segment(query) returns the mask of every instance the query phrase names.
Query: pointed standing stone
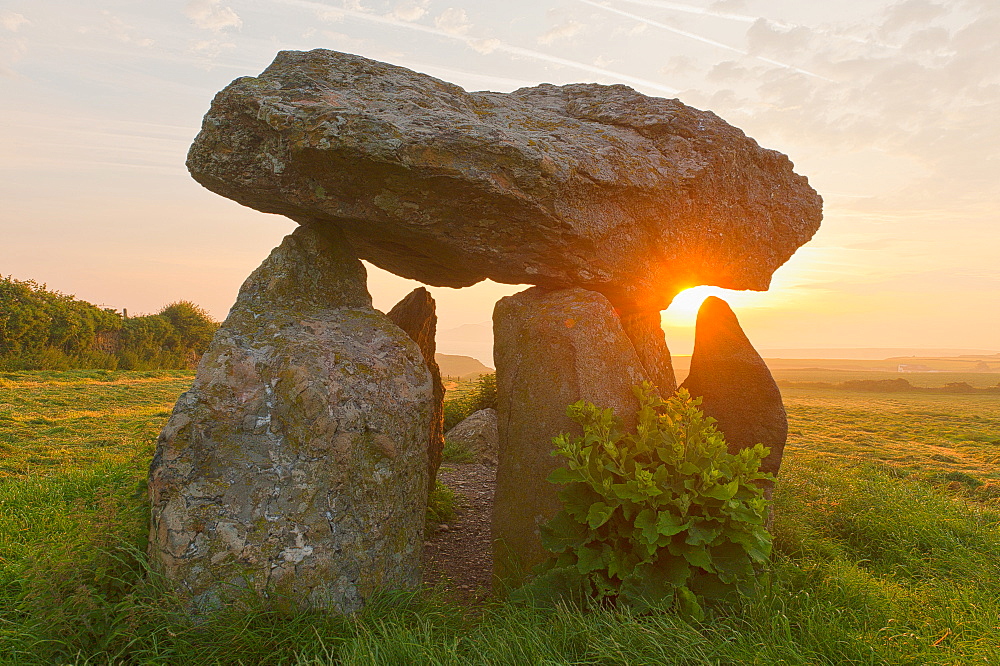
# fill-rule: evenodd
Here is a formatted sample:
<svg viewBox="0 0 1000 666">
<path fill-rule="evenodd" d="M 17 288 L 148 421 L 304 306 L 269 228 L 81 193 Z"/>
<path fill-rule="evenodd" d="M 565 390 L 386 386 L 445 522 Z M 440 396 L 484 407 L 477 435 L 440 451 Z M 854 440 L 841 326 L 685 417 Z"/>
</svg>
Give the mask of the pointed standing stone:
<svg viewBox="0 0 1000 666">
<path fill-rule="evenodd" d="M 581 433 L 581 427 L 566 416 L 566 407 L 579 400 L 587 400 L 602 408 L 610 408 L 629 425 L 634 424 L 638 404 L 631 388 L 648 379 L 611 303 L 601 294 L 578 288 L 555 290 L 534 287 L 498 301 L 494 313 L 494 357 L 497 370 L 498 464 L 493 519 L 494 573 L 503 583 L 519 585 L 524 574 L 550 554 L 541 547 L 539 527 L 559 510 L 558 487 L 545 479 L 561 462 L 551 455 L 554 437 L 563 432 Z"/>
<path fill-rule="evenodd" d="M 412 339 L 417 343 L 431 376 L 434 394 L 434 404 L 428 448 L 428 488 L 433 490 L 438 469 L 440 465 L 444 446 L 444 389 L 439 367 L 435 359 L 436 345 L 436 326 L 437 322 L 435 301 L 425 287 L 418 287 L 393 307 L 386 316 L 399 327 Z"/>
<path fill-rule="evenodd" d="M 149 553 L 152 567 L 166 578 L 195 611 L 212 611 L 243 593 L 255 593 L 280 606 L 306 606 L 352 613 L 378 588 L 412 587 L 419 584 L 427 491 L 427 445 L 432 406 L 431 376 L 415 343 L 370 304 L 364 268 L 338 234 L 327 228 L 301 227 L 283 241 L 243 285 L 237 301 L 202 359 L 192 388 L 181 396 L 158 441 L 150 472 L 151 526 Z"/>
<path fill-rule="evenodd" d="M 766 364 L 750 343 L 731 308 L 724 300 L 708 296 L 699 310 L 696 325 L 695 342 L 689 374 L 682 386 L 694 396 L 702 396 L 701 407 L 705 414 L 716 419 L 718 428 L 726 437 L 729 451 L 733 453 L 760 443 L 771 450 L 760 466 L 762 470 L 777 475 L 787 437 L 787 418 L 779 390 Z"/>
</svg>

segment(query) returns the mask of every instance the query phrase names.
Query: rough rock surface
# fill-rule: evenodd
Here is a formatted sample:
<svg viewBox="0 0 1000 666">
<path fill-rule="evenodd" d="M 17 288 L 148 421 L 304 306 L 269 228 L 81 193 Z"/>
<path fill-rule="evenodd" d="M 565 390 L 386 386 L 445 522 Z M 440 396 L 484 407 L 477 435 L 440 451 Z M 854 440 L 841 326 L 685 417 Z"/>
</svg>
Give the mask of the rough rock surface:
<svg viewBox="0 0 1000 666">
<path fill-rule="evenodd" d="M 476 462 L 492 466 L 497 465 L 498 433 L 497 413 L 491 407 L 474 412 L 453 427 L 445 435 L 445 439 L 450 442 L 463 445 L 474 454 Z"/>
<path fill-rule="evenodd" d="M 301 227 L 283 241 L 243 285 L 237 301 L 202 359 L 192 388 L 181 396 L 159 439 L 150 472 L 151 525 L 150 556 L 153 567 L 173 583 L 195 611 L 214 609 L 248 588 L 279 606 L 307 606 L 354 612 L 375 589 L 419 585 L 427 489 L 427 445 L 432 406 L 430 374 L 415 343 L 370 304 L 363 267 L 333 230 Z"/>
<path fill-rule="evenodd" d="M 673 394 L 677 387 L 671 356 L 666 344 L 665 335 L 661 325 L 661 313 L 655 310 L 642 312 L 619 312 L 620 318 L 624 331 L 633 345 L 648 378 L 660 391 L 661 395 L 666 396 Z"/>
<path fill-rule="evenodd" d="M 434 409 L 432 416 L 428 449 L 428 488 L 433 489 L 444 446 L 444 398 L 445 392 L 439 367 L 435 359 L 436 345 L 436 328 L 437 322 L 435 302 L 430 293 L 423 287 L 418 287 L 393 307 L 387 314 L 388 318 L 417 343 L 431 375 L 433 385 Z"/>
<path fill-rule="evenodd" d="M 399 67 L 327 49 L 307 52 L 282 51 L 260 76 L 238 78 L 216 96 L 189 154 L 187 165 L 194 178 L 208 189 L 258 210 L 285 215 L 301 223 L 320 221 L 343 229 L 362 258 L 394 273 L 432 285 L 462 287 L 489 278 L 499 282 L 560 287 L 581 286 L 604 293 L 616 306 L 662 311 L 678 290 L 703 283 L 738 289 L 767 289 L 772 272 L 817 231 L 823 201 L 783 154 L 763 148 L 712 113 L 691 108 L 678 101 L 645 96 L 624 85 L 542 85 L 509 93 L 475 92 Z"/>
<path fill-rule="evenodd" d="M 702 411 L 717 420 L 717 427 L 725 435 L 730 453 L 760 443 L 771 449 L 761 466 L 762 470 L 777 475 L 787 437 L 787 418 L 779 390 L 766 364 L 750 343 L 729 305 L 722 299 L 710 297 L 704 301 L 697 316 L 695 338 L 689 374 L 682 386 L 694 396 L 702 396 Z"/>
<path fill-rule="evenodd" d="M 638 405 L 631 388 L 647 379 L 641 364 L 611 304 L 602 294 L 582 289 L 549 290 L 537 286 L 498 301 L 494 313 L 494 355 L 497 371 L 497 408 L 499 443 L 496 493 L 493 513 L 494 570 L 499 580 L 519 584 L 521 576 L 549 555 L 540 542 L 539 525 L 552 517 L 559 509 L 558 487 L 545 479 L 562 462 L 551 454 L 553 437 L 563 432 L 581 433 L 581 427 L 565 415 L 567 406 L 583 398 L 602 408 L 611 408 L 629 425 L 633 424 Z"/>
</svg>

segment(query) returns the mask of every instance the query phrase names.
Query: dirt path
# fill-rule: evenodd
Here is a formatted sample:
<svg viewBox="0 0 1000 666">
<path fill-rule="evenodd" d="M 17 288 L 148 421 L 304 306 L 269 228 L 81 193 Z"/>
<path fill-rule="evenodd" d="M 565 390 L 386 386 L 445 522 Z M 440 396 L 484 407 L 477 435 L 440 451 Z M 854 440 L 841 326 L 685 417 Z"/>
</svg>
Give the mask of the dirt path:
<svg viewBox="0 0 1000 666">
<path fill-rule="evenodd" d="M 473 463 L 465 464 L 445 463 L 438 475 L 438 479 L 451 488 L 460 499 L 456 518 L 451 523 L 443 524 L 425 536 L 424 553 L 424 583 L 432 586 L 442 582 L 462 600 L 482 599 L 489 595 L 492 573 L 491 527 L 492 505 L 496 474 L 496 467 Z"/>
</svg>

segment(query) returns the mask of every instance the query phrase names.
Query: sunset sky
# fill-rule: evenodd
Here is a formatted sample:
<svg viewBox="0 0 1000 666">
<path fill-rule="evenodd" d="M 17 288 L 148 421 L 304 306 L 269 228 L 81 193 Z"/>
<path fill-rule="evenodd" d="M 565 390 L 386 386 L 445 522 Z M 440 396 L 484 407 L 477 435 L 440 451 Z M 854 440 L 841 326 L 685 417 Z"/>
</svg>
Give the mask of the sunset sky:
<svg viewBox="0 0 1000 666">
<path fill-rule="evenodd" d="M 242 281 L 294 225 L 287 219 L 255 212 L 204 190 L 186 174 L 184 157 L 214 94 L 238 76 L 259 74 L 281 49 L 333 48 L 412 68 L 475 90 L 507 91 L 544 82 L 625 83 L 646 94 L 677 98 L 692 106 L 713 111 L 767 147 L 783 151 L 825 199 L 825 219 L 819 233 L 776 273 L 771 292 L 725 294 L 758 348 L 871 347 L 946 347 L 1000 351 L 1000 4 L 997 0 L 841 0 L 833 3 L 816 0 L 504 0 L 192 0 L 188 2 L 0 0 L 0 274 L 47 283 L 50 288 L 129 313 L 152 312 L 173 300 L 193 300 L 223 319 Z M 442 352 L 475 354 L 488 363 L 488 324 L 496 298 L 522 288 L 487 283 L 463 290 L 432 288 L 439 305 Z M 670 347 L 677 353 L 690 351 L 695 298 L 684 298 L 664 315 Z M 416 285 L 372 268 L 369 285 L 377 307 L 386 310 Z"/>
</svg>

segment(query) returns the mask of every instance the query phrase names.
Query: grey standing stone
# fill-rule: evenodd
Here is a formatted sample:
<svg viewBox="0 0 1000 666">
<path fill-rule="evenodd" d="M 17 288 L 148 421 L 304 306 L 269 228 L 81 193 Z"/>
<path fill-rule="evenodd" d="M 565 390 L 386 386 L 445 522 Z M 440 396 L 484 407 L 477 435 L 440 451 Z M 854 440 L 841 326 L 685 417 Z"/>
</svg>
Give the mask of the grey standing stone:
<svg viewBox="0 0 1000 666">
<path fill-rule="evenodd" d="M 426 288 L 418 287 L 396 304 L 386 315 L 417 343 L 431 375 L 434 395 L 434 410 L 432 416 L 428 449 L 428 488 L 433 490 L 444 447 L 444 398 L 445 392 L 439 367 L 435 359 L 436 345 L 436 303 Z"/>
<path fill-rule="evenodd" d="M 717 421 L 717 427 L 725 436 L 729 451 L 733 453 L 760 443 L 770 448 L 770 454 L 762 461 L 761 470 L 778 475 L 788 431 L 787 419 L 780 392 L 766 364 L 750 343 L 729 305 L 722 299 L 710 297 L 704 301 L 697 316 L 694 348 L 689 373 L 681 388 L 685 388 L 694 396 L 702 397 L 702 410 Z"/>
<path fill-rule="evenodd" d="M 474 456 L 476 462 L 494 467 L 497 463 L 498 437 L 498 424 L 496 410 L 489 408 L 474 412 L 453 427 L 445 435 L 446 441 L 458 446 L 465 446 Z"/>
<path fill-rule="evenodd" d="M 194 611 L 210 611 L 244 593 L 259 594 L 274 606 L 327 608 L 346 613 L 357 610 L 376 589 L 416 586 L 420 580 L 427 486 L 427 444 L 433 397 L 429 372 L 415 343 L 370 304 L 363 267 L 339 235 L 329 229 L 301 227 L 283 241 L 243 285 L 237 301 L 201 362 L 192 388 L 181 396 L 158 441 L 149 483 L 152 514 L 149 551 L 152 567 L 166 577 Z"/>
<path fill-rule="evenodd" d="M 648 379 L 611 303 L 602 294 L 578 288 L 553 290 L 535 287 L 498 301 L 494 313 L 494 356 L 497 372 L 497 411 L 499 440 L 497 480 L 493 512 L 494 571 L 499 580 L 512 585 L 520 584 L 523 575 L 550 554 L 541 547 L 539 527 L 559 510 L 558 487 L 545 479 L 562 462 L 551 454 L 554 436 L 564 432 L 580 433 L 582 428 L 566 416 L 567 406 L 582 399 L 615 411 L 629 427 L 634 425 L 638 404 L 631 388 Z"/>
<path fill-rule="evenodd" d="M 766 289 L 774 272 L 820 225 L 822 200 L 784 154 L 764 148 L 713 113 L 686 106 L 678 100 L 649 97 L 623 85 L 541 85 L 508 93 L 474 92 L 411 70 L 349 54 L 320 49 L 307 52 L 282 51 L 260 76 L 238 78 L 216 96 L 186 162 L 193 177 L 210 190 L 261 211 L 340 227 L 363 258 L 396 274 L 436 286 L 465 287 L 487 278 L 510 284 L 533 284 L 553 288 L 580 286 L 603 293 L 617 306 L 662 311 L 681 288 L 704 283 L 735 289 Z"/>
</svg>

